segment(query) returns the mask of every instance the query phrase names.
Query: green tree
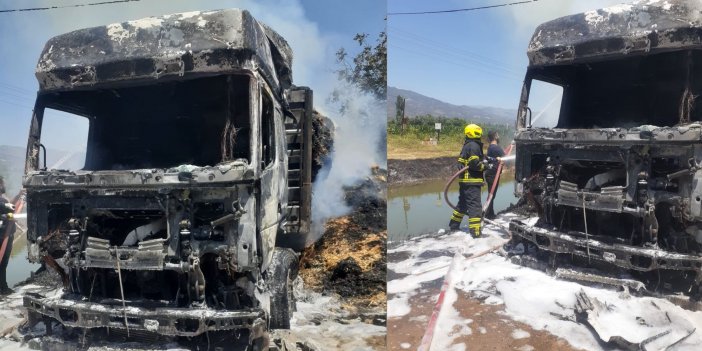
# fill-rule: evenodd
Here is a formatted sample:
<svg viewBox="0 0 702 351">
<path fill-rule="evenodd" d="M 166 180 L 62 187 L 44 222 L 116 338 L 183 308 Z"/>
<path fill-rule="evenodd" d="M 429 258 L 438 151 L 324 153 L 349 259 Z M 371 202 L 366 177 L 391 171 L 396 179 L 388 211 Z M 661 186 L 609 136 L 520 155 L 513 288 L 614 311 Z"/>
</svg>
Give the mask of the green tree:
<svg viewBox="0 0 702 351">
<path fill-rule="evenodd" d="M 362 91 L 370 93 L 378 100 L 385 100 L 387 95 L 387 37 L 386 32 L 381 32 L 378 36 L 375 45 L 368 43 L 368 34 L 362 33 L 356 34 L 354 39 L 362 49 L 349 63 L 348 53 L 344 48 L 340 48 L 336 54 L 338 62 L 343 66 L 337 71 L 340 78 L 359 87 Z"/>
</svg>

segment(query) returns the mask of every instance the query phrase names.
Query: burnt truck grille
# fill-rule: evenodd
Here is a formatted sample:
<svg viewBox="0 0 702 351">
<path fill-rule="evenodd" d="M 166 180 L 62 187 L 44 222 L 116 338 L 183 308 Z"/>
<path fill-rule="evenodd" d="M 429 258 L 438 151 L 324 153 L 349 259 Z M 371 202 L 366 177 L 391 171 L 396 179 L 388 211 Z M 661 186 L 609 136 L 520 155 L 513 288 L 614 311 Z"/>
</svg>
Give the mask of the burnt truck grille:
<svg viewBox="0 0 702 351">
<path fill-rule="evenodd" d="M 586 209 L 619 213 L 624 212 L 625 192 L 625 187 L 620 186 L 604 187 L 598 192 L 590 192 L 583 190 L 579 190 L 576 184 L 564 181 L 560 181 L 559 189 L 557 192 L 557 205 L 561 205 L 579 208 L 585 207 Z"/>
<path fill-rule="evenodd" d="M 118 267 L 117 260 L 121 269 L 156 270 L 163 270 L 166 255 L 165 244 L 165 239 L 156 239 L 139 242 L 137 248 L 127 247 L 120 247 L 110 246 L 109 240 L 92 237 L 88 237 L 85 252 L 85 262 L 81 265 L 85 267 L 102 268 L 113 268 Z"/>
</svg>

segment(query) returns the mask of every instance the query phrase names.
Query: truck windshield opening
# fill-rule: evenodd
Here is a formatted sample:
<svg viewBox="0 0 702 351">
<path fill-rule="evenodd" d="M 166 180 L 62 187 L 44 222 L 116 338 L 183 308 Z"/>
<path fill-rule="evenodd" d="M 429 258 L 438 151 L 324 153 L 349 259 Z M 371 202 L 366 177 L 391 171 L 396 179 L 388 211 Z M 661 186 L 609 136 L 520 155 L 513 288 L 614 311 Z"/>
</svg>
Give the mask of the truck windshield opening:
<svg viewBox="0 0 702 351">
<path fill-rule="evenodd" d="M 223 75 L 212 77 L 173 81 L 147 85 L 54 93 L 42 96 L 43 107 L 86 117 L 90 121 L 84 170 L 115 170 L 175 167 L 181 165 L 209 166 L 239 159 L 250 160 L 250 78 L 244 75 Z M 42 138 L 57 138 L 43 133 Z"/>
<path fill-rule="evenodd" d="M 533 79 L 548 82 L 563 87 L 563 98 L 557 128 L 630 128 L 646 125 L 665 127 L 685 124 L 702 120 L 702 109 L 698 97 L 702 91 L 702 82 L 694 79 L 696 72 L 702 72 L 702 52 L 698 50 L 686 50 L 646 56 L 635 56 L 615 60 L 569 65 L 559 65 L 531 68 L 529 73 Z"/>
</svg>

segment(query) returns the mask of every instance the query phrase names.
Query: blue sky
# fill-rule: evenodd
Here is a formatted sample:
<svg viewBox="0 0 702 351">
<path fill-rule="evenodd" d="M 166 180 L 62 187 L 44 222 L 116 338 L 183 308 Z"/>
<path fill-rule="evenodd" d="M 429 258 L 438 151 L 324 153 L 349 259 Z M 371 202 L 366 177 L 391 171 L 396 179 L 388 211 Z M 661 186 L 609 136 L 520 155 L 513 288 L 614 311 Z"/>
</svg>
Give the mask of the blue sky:
<svg viewBox="0 0 702 351">
<path fill-rule="evenodd" d="M 407 89 L 457 105 L 491 106 L 516 109 L 527 62 L 526 48 L 536 26 L 545 21 L 562 16 L 617 4 L 625 1 L 619 0 L 541 0 L 531 3 L 476 11 L 439 14 L 388 16 L 388 84 L 403 89 Z M 516 0 L 448 0 L 436 1 L 406 0 L 388 0 L 388 12 L 413 12 L 475 7 L 508 3 Z"/>
<path fill-rule="evenodd" d="M 34 75 L 34 68 L 44 44 L 50 37 L 76 29 L 171 13 L 236 7 L 248 9 L 260 20 L 275 29 L 289 41 L 294 51 L 294 82 L 298 85 L 306 85 L 315 89 L 316 101 L 323 101 L 334 86 L 335 51 L 342 46 L 353 52 L 358 46 L 351 40 L 357 32 L 370 33 L 374 39 L 385 27 L 386 1 L 370 0 L 351 1 L 341 0 L 328 1 L 306 0 L 228 0 L 143 0 L 131 3 L 28 12 L 0 13 L 0 145 L 25 146 L 34 98 L 38 87 Z M 0 9 L 7 9 L 88 3 L 88 0 L 3 0 Z M 62 140 L 54 140 L 57 148 L 71 148 L 70 141 L 74 125 L 63 126 Z"/>
</svg>

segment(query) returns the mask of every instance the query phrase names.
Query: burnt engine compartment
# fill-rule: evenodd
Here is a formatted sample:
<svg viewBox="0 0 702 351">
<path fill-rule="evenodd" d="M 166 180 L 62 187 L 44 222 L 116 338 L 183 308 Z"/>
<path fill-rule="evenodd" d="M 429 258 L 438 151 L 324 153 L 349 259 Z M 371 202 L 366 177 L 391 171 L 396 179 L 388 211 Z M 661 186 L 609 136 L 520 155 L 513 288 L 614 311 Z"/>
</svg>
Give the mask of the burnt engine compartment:
<svg viewBox="0 0 702 351">
<path fill-rule="evenodd" d="M 702 265 L 702 243 L 699 178 L 700 174 L 698 148 L 691 145 L 670 144 L 626 143 L 619 145 L 593 143 L 585 145 L 581 142 L 525 143 L 517 146 L 517 179 L 521 182 L 522 198 L 539 217 L 537 224 L 532 228 L 519 224 L 510 225 L 520 238 L 529 240 L 543 251 L 553 255 L 569 256 L 592 265 L 601 263 L 617 266 L 636 275 L 648 284 L 649 289 L 696 292 L 700 284 Z"/>
<path fill-rule="evenodd" d="M 66 268 L 50 264 L 65 277 L 66 291 L 80 298 L 106 305 L 122 306 L 122 298 L 129 306 L 150 308 L 159 307 L 185 308 L 206 307 L 218 310 L 245 310 L 259 307 L 254 294 L 254 283 L 260 273 L 255 263 L 258 257 L 256 238 L 241 232 L 255 233 L 255 229 L 248 230 L 242 217 L 246 215 L 246 202 L 253 190 L 251 184 L 231 187 L 214 189 L 179 189 L 168 191 L 124 190 L 110 190 L 44 191 L 30 193 L 27 200 L 35 213 L 46 214 L 46 218 L 30 218 L 31 233 L 50 233 L 42 237 L 28 238 L 39 245 L 39 257 L 43 262 L 60 260 Z"/>
</svg>

